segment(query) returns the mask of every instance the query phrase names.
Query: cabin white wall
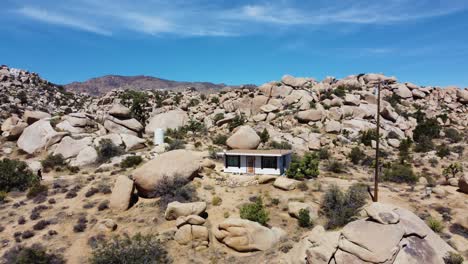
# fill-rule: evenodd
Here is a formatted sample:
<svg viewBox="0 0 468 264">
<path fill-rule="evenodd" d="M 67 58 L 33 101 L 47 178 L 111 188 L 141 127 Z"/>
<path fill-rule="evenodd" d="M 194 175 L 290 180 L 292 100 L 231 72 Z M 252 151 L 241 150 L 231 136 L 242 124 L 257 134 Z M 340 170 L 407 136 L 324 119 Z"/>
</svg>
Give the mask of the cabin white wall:
<svg viewBox="0 0 468 264">
<path fill-rule="evenodd" d="M 225 167 L 224 172 L 233 173 L 247 173 L 246 160 L 246 156 L 240 156 L 240 162 L 241 164 L 240 168 L 236 166 L 237 167 L 228 166 L 230 167 Z M 226 160 L 225 162 L 226 156 L 224 156 L 224 164 L 226 164 Z"/>
</svg>

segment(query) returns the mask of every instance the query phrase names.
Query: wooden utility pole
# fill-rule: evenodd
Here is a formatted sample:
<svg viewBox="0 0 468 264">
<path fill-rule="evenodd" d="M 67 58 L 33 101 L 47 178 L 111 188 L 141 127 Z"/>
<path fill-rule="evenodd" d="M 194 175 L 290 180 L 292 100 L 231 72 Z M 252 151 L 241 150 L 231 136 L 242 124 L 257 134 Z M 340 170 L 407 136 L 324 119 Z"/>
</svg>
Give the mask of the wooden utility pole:
<svg viewBox="0 0 468 264">
<path fill-rule="evenodd" d="M 376 155 L 375 164 L 375 168 L 374 189 L 374 193 L 373 198 L 372 196 L 374 202 L 378 202 L 378 192 L 379 172 L 379 146 L 380 132 L 379 134 L 380 128 L 380 103 L 381 105 L 380 94 L 381 84 L 379 81 L 377 88 L 377 119 L 376 136 L 377 134 L 376 143 L 376 152 L 375 157 Z"/>
</svg>

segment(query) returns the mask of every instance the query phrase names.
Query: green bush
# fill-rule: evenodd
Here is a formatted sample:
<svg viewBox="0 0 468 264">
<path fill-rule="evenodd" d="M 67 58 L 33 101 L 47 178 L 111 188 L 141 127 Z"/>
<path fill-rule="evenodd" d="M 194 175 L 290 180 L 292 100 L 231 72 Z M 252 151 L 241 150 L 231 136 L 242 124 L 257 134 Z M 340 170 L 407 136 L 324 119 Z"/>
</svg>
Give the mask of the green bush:
<svg viewBox="0 0 468 264">
<path fill-rule="evenodd" d="M 106 162 L 112 158 L 113 157 L 118 156 L 124 153 L 123 147 L 117 146 L 109 139 L 101 139 L 97 148 L 98 158 L 98 162 L 102 162 L 100 163 Z"/>
<path fill-rule="evenodd" d="M 57 155 L 49 154 L 45 159 L 41 161 L 42 166 L 44 170 L 46 172 L 57 167 L 62 167 L 66 166 L 65 160 L 63 156 L 60 154 Z"/>
<path fill-rule="evenodd" d="M 8 159 L 4 158 L 6 159 L 0 160 L 0 191 L 9 192 L 13 190 L 25 191 L 29 187 L 33 184 L 39 180 L 29 169 L 26 163 L 21 161 Z"/>
<path fill-rule="evenodd" d="M 317 151 L 318 157 L 319 155 L 320 160 L 325 160 L 330 158 L 331 154 L 328 148 L 319 148 L 321 149 Z"/>
<path fill-rule="evenodd" d="M 98 240 L 92 252 L 92 255 L 89 261 L 93 264 L 121 264 L 160 263 L 170 263 L 172 262 L 165 248 L 162 246 L 160 241 L 154 235 L 144 235 L 138 234 L 132 237 L 126 236 L 121 237 L 117 236 L 112 239 L 107 241 L 103 240 Z"/>
<path fill-rule="evenodd" d="M 226 135 L 218 134 L 218 136 L 217 134 L 213 140 L 213 143 L 217 145 L 221 145 L 222 146 L 226 145 L 226 142 L 228 138 Z"/>
<path fill-rule="evenodd" d="M 126 157 L 120 164 L 121 167 L 124 168 L 129 168 L 134 167 L 139 165 L 143 160 L 141 156 L 128 156 L 130 157 Z"/>
<path fill-rule="evenodd" d="M 375 129 L 368 129 L 370 130 L 360 132 L 361 136 L 360 138 L 361 142 L 362 143 L 367 146 L 371 146 L 372 144 L 372 140 L 376 141 L 377 139 L 377 130 Z"/>
<path fill-rule="evenodd" d="M 456 177 L 458 173 L 463 172 L 463 167 L 460 163 L 456 162 L 451 164 L 445 168 L 444 168 L 442 173 L 446 178 L 447 180 L 451 178 L 455 178 Z"/>
<path fill-rule="evenodd" d="M 279 142 L 275 141 L 271 141 L 269 144 L 269 147 L 273 149 L 279 149 L 290 150 L 292 149 L 292 145 L 286 141 Z"/>
<path fill-rule="evenodd" d="M 434 232 L 439 233 L 444 229 L 443 223 L 440 221 L 432 217 L 429 217 L 427 220 L 427 224 Z"/>
<path fill-rule="evenodd" d="M 359 147 L 353 147 L 351 151 L 348 155 L 348 157 L 354 165 L 355 164 L 359 164 L 361 160 L 365 158 L 366 154 L 365 156 L 364 150 L 363 152 Z"/>
<path fill-rule="evenodd" d="M 410 138 L 407 138 L 400 141 L 400 144 L 398 148 L 399 150 L 399 155 L 400 163 L 405 163 L 411 161 L 412 157 L 411 156 L 411 149 L 410 149 L 413 142 L 412 141 Z"/>
<path fill-rule="evenodd" d="M 42 264 L 64 264 L 65 261 L 62 255 L 58 254 L 48 253 L 46 249 L 42 245 L 38 244 L 33 244 L 32 246 L 26 247 L 22 245 L 17 245 L 5 253 L 3 257 L 5 263 L 18 264 L 29 264 L 33 263 Z"/>
<path fill-rule="evenodd" d="M 298 223 L 300 227 L 304 227 L 305 228 L 310 227 L 314 224 L 311 221 L 310 215 L 309 214 L 309 210 L 305 209 L 300 209 L 298 219 Z"/>
<path fill-rule="evenodd" d="M 188 106 L 191 107 L 197 106 L 200 102 L 198 99 L 194 98 L 192 98 L 189 102 Z"/>
<path fill-rule="evenodd" d="M 258 134 L 260 138 L 262 143 L 264 143 L 268 142 L 268 141 L 270 137 L 268 132 L 266 128 L 265 127 L 263 131 L 259 133 L 257 131 L 257 135 Z"/>
<path fill-rule="evenodd" d="M 329 160 L 327 164 L 327 170 L 336 173 L 341 173 L 345 171 L 345 167 L 344 164 L 336 160 L 332 159 L 333 160 Z"/>
<path fill-rule="evenodd" d="M 439 137 L 439 135 L 441 128 L 437 120 L 435 119 L 428 119 L 424 116 L 423 115 L 419 117 L 418 123 L 416 127 L 413 131 L 413 137 L 414 141 L 420 143 L 423 141 L 431 140 L 435 138 Z"/>
<path fill-rule="evenodd" d="M 240 209 L 240 216 L 242 219 L 246 219 L 248 220 L 257 222 L 265 226 L 269 219 L 269 215 L 268 211 L 264 208 L 263 202 L 261 198 L 257 198 L 257 200 L 253 203 L 244 204 Z"/>
<path fill-rule="evenodd" d="M 215 206 L 219 206 L 221 204 L 222 200 L 219 196 L 213 196 L 212 199 L 212 205 Z"/>
<path fill-rule="evenodd" d="M 137 91 L 131 90 L 126 90 L 120 97 L 121 101 L 125 106 L 129 107 L 131 112 L 132 116 L 140 122 L 140 123 L 145 124 L 149 116 L 149 109 L 151 109 L 151 105 L 149 103 L 149 96 L 144 92 Z"/>
<path fill-rule="evenodd" d="M 218 96 L 214 96 L 213 98 L 212 96 L 210 102 L 214 104 L 219 104 L 219 97 Z"/>
<path fill-rule="evenodd" d="M 297 157 L 293 157 L 293 158 L 287 171 L 286 170 L 286 174 L 288 178 L 293 178 L 297 180 L 301 180 L 305 178 L 308 179 L 317 177 L 319 174 L 319 159 L 317 154 L 308 152 L 301 158 Z"/>
<path fill-rule="evenodd" d="M 246 119 L 243 113 L 239 115 L 237 113 L 234 118 L 230 121 L 229 126 L 229 130 L 231 131 L 235 129 L 236 127 L 241 126 L 245 123 L 246 123 Z"/>
<path fill-rule="evenodd" d="M 384 181 L 387 181 L 399 183 L 409 183 L 411 184 L 416 183 L 417 179 L 418 179 L 411 166 L 412 165 L 394 163 L 384 169 L 383 178 Z"/>
<path fill-rule="evenodd" d="M 176 139 L 171 141 L 167 144 L 169 144 L 166 150 L 169 151 L 179 149 L 185 149 L 185 143 L 184 141 L 179 139 Z"/>
<path fill-rule="evenodd" d="M 463 140 L 463 136 L 457 130 L 453 128 L 448 128 L 444 130 L 445 134 L 445 136 L 451 143 L 455 143 L 459 142 Z"/>
<path fill-rule="evenodd" d="M 451 152 L 449 147 L 445 144 L 442 144 L 436 147 L 436 149 L 437 153 L 436 151 L 437 156 L 440 156 L 438 157 L 443 158 L 449 156 Z"/>
<path fill-rule="evenodd" d="M 45 185 L 43 185 L 38 182 L 36 182 L 30 187 L 27 194 L 27 198 L 30 199 L 31 199 L 41 194 L 47 194 L 48 190 L 48 187 Z"/>
<path fill-rule="evenodd" d="M 326 226 L 327 229 L 332 229 L 343 226 L 352 221 L 355 220 L 360 210 L 365 205 L 368 196 L 366 186 L 359 184 L 354 184 L 344 193 L 337 185 L 332 185 L 325 193 L 321 206 L 323 212 L 328 219 Z"/>
<path fill-rule="evenodd" d="M 4 191 L 0 191 L 0 203 L 4 202 L 6 199 L 8 195 L 8 193 Z"/>
<path fill-rule="evenodd" d="M 415 146 L 414 150 L 417 152 L 428 152 L 434 149 L 435 147 L 435 146 L 431 138 L 427 136 L 422 136 L 419 136 L 418 141 L 417 140 Z"/>
<path fill-rule="evenodd" d="M 448 254 L 443 258 L 445 264 L 463 264 L 464 260 L 464 258 L 459 254 L 455 252 L 450 251 L 450 252 L 446 253 Z"/>
<path fill-rule="evenodd" d="M 222 113 L 218 113 L 214 116 L 213 121 L 215 124 L 219 121 L 225 118 L 224 114 Z"/>
<path fill-rule="evenodd" d="M 158 197 L 160 198 L 157 204 L 162 212 L 163 211 L 166 210 L 167 206 L 170 202 L 176 201 L 184 203 L 189 202 L 194 202 L 198 200 L 198 198 L 196 190 L 192 184 L 189 184 L 188 180 L 181 177 L 172 178 L 165 177 L 160 181 L 159 181 L 153 191 L 148 194 L 148 197 Z"/>
</svg>

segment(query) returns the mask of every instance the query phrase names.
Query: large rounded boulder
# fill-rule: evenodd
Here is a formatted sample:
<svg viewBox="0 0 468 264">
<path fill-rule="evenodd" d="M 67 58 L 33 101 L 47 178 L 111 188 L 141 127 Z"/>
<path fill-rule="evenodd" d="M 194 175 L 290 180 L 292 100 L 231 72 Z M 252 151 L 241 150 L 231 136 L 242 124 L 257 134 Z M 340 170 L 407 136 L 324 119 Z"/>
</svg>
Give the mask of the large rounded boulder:
<svg viewBox="0 0 468 264">
<path fill-rule="evenodd" d="M 156 197 L 155 191 L 163 181 L 172 181 L 179 177 L 188 182 L 198 175 L 200 169 L 201 159 L 195 152 L 184 150 L 175 150 L 164 153 L 140 167 L 133 172 L 133 176 L 139 195 L 145 197 Z"/>
<path fill-rule="evenodd" d="M 145 133 L 152 135 L 157 128 L 166 129 L 170 128 L 171 129 L 175 129 L 184 126 L 190 120 L 186 112 L 181 110 L 172 110 L 167 112 L 155 115 L 150 119 L 148 124 L 145 128 Z"/>
<path fill-rule="evenodd" d="M 260 138 L 254 129 L 253 129 L 249 126 L 241 126 L 235 130 L 234 134 L 229 137 L 226 142 L 226 143 L 230 148 L 235 149 L 256 149 L 260 143 Z"/>
</svg>

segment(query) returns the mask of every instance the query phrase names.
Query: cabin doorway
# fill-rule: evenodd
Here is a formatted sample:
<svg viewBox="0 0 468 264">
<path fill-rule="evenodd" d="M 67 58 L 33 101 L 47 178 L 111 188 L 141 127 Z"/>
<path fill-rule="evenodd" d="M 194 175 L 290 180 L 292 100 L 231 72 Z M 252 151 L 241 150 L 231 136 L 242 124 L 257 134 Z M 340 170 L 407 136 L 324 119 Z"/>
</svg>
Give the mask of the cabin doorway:
<svg viewBox="0 0 468 264">
<path fill-rule="evenodd" d="M 255 172 L 255 156 L 248 156 L 246 157 L 247 161 L 247 173 L 252 174 L 256 173 Z"/>
</svg>

